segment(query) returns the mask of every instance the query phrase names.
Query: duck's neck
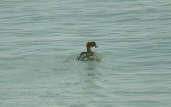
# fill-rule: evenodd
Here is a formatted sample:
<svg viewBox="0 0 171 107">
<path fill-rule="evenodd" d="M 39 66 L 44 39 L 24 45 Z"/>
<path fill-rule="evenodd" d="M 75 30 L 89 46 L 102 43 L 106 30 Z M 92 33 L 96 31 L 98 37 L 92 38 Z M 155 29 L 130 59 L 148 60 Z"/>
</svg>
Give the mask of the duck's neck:
<svg viewBox="0 0 171 107">
<path fill-rule="evenodd" d="M 90 53 L 92 52 L 90 47 L 87 47 L 87 52 Z"/>
</svg>

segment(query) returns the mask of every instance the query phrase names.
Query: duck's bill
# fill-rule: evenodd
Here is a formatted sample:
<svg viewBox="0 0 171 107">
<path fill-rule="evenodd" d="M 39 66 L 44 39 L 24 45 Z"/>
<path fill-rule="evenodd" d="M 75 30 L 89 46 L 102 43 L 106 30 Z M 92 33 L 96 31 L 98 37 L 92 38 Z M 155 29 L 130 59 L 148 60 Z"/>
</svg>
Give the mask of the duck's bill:
<svg viewBox="0 0 171 107">
<path fill-rule="evenodd" d="M 98 46 L 95 46 L 95 48 L 98 48 Z"/>
</svg>

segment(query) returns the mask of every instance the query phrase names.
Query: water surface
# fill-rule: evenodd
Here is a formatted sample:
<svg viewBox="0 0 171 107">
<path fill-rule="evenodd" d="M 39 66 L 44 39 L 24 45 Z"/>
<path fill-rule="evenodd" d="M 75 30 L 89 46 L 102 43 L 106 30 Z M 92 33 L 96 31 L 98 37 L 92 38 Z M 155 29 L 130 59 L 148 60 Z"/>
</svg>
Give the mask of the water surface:
<svg viewBox="0 0 171 107">
<path fill-rule="evenodd" d="M 171 57 L 171 4 L 170 0 L 145 0 L 141 1 L 137 0 L 110 0 L 106 1 L 98 0 L 59 0 L 51 1 L 39 0 L 33 1 L 11 0 L 1 0 L 0 3 L 0 106 L 5 107 L 81 107 L 167 107 L 171 106 Z M 79 62 L 74 59 L 81 51 L 85 51 L 85 45 L 87 41 L 95 41 L 100 48 L 93 49 L 98 55 L 101 61 Z"/>
</svg>

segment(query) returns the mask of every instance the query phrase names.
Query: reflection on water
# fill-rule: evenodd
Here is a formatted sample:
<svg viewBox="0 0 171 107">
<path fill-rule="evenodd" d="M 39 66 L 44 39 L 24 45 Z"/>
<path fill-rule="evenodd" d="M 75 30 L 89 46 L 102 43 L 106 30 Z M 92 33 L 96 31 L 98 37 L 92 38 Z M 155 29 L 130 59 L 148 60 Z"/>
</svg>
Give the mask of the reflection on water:
<svg viewBox="0 0 171 107">
<path fill-rule="evenodd" d="M 95 74 L 91 73 L 90 73 L 87 75 L 91 77 L 96 76 Z"/>
<path fill-rule="evenodd" d="M 88 61 L 87 64 L 87 70 L 94 70 L 96 68 L 96 64 L 95 61 Z"/>
<path fill-rule="evenodd" d="M 102 61 L 102 56 L 98 54 L 96 54 L 96 60 L 91 61 L 93 60 L 89 61 L 78 61 L 77 58 L 78 55 L 72 54 L 74 55 L 69 55 L 66 57 L 67 56 L 62 56 L 67 58 L 64 58 L 64 62 L 63 60 L 62 62 L 67 65 L 68 63 L 70 65 L 76 63 L 77 64 L 77 68 L 80 69 L 86 68 L 84 69 L 89 70 L 94 70 L 96 67 L 98 63 Z"/>
</svg>

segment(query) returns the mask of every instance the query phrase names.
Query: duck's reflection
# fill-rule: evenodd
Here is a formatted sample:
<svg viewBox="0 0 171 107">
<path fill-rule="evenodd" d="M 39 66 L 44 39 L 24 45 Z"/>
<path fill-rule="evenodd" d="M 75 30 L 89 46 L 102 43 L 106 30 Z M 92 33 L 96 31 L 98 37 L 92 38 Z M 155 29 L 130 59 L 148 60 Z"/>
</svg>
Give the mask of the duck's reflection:
<svg viewBox="0 0 171 107">
<path fill-rule="evenodd" d="M 95 70 L 96 67 L 96 63 L 93 61 L 88 61 L 87 64 L 87 70 Z"/>
</svg>

